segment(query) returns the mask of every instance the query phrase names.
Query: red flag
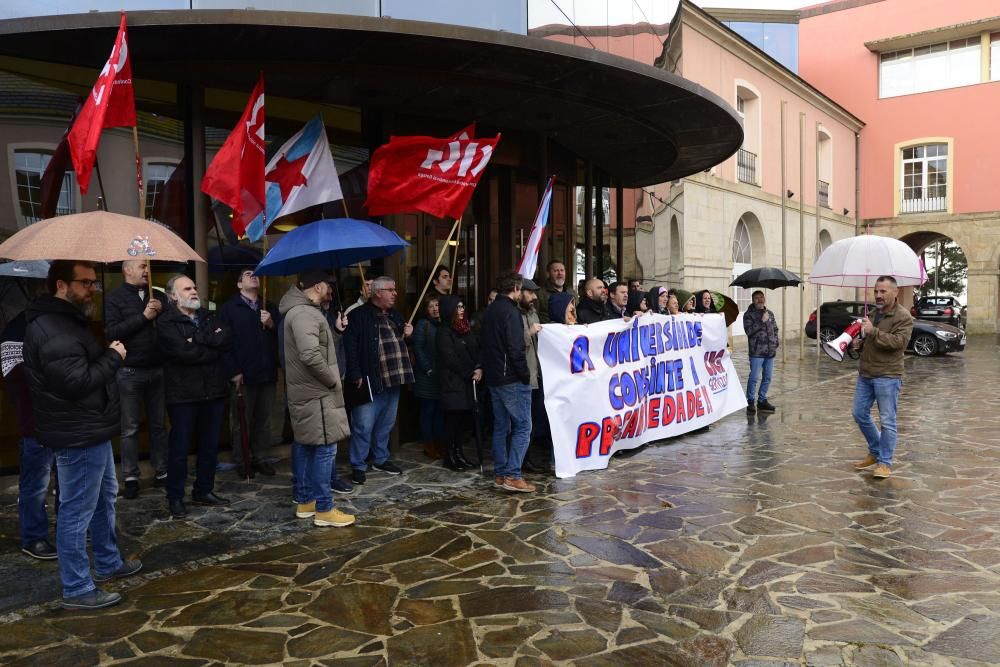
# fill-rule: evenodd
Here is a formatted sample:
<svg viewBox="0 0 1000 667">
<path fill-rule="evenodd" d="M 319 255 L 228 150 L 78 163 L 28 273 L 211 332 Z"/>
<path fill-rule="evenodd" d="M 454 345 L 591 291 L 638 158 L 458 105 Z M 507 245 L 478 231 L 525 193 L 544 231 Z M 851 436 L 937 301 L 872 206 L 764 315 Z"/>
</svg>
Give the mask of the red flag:
<svg viewBox="0 0 1000 667">
<path fill-rule="evenodd" d="M 201 191 L 233 208 L 232 228 L 238 237 L 244 236 L 247 227 L 265 208 L 265 111 L 264 82 L 262 74 L 249 99 L 245 110 L 239 121 L 207 169 L 201 185 Z"/>
<path fill-rule="evenodd" d="M 136 120 L 132 74 L 126 35 L 126 16 L 122 11 L 120 27 L 114 47 L 91 92 L 87 98 L 69 134 L 69 142 L 73 163 L 81 191 L 86 194 L 101 134 L 104 128 L 127 126 L 135 126 Z"/>
<path fill-rule="evenodd" d="M 470 127 L 449 137 L 441 138 L 423 136 L 393 137 L 389 143 L 378 148 L 372 155 L 369 176 L 367 207 L 370 215 L 422 211 L 437 217 L 459 218 L 463 215 L 474 190 L 500 139 L 499 133 L 494 139 L 471 138 L 469 132 Z"/>
<path fill-rule="evenodd" d="M 61 141 L 51 157 L 41 178 L 39 191 L 40 211 L 40 218 L 45 219 L 53 217 L 56 212 L 66 170 L 71 167 L 71 158 L 68 137 L 75 120 L 81 109 L 83 102 L 82 96 L 73 110 L 70 121 Z"/>
</svg>

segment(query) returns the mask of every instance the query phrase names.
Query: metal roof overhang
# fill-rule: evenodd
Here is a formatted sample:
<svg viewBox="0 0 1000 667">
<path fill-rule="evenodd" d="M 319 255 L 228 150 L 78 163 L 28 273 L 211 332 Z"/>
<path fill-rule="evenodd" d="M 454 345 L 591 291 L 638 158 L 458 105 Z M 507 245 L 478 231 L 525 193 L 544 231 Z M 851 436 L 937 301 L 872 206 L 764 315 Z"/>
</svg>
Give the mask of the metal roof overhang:
<svg viewBox="0 0 1000 667">
<path fill-rule="evenodd" d="M 473 120 L 486 126 L 542 133 L 629 187 L 649 186 L 705 170 L 732 155 L 743 142 L 743 130 L 737 113 L 719 97 L 694 83 L 654 67 L 605 53 L 538 38 L 458 26 L 346 15 L 244 10 L 131 11 L 127 16 L 134 77 L 248 92 L 260 69 L 265 72 L 267 93 L 321 103 L 364 107 L 453 121 L 458 126 Z M 120 18 L 116 13 L 90 13 L 0 21 L 0 54 L 58 64 L 100 68 L 108 56 Z"/>
</svg>

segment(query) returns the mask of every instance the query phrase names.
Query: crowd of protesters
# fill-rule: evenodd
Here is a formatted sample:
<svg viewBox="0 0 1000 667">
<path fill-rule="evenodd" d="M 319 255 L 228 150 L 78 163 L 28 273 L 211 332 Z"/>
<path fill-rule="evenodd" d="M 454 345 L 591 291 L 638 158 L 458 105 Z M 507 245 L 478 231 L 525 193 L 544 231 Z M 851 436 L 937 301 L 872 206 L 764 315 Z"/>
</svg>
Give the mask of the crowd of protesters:
<svg viewBox="0 0 1000 667">
<path fill-rule="evenodd" d="M 115 504 L 119 491 L 111 440 L 119 436 L 123 499 L 140 497 L 139 438 L 143 415 L 148 429 L 152 486 L 164 488 L 168 513 L 180 520 L 188 515 L 187 503 L 220 508 L 231 501 L 215 493 L 220 438 L 228 400 L 232 461 L 241 474 L 274 476 L 272 420 L 282 366 L 286 407 L 293 436 L 291 450 L 292 490 L 298 516 L 322 527 L 351 525 L 356 518 L 334 507 L 333 494 L 349 494 L 373 472 L 396 476 L 404 472 L 391 460 L 390 443 L 404 386 L 417 398 L 419 429 L 425 455 L 457 473 L 474 467 L 463 448 L 483 424 L 492 444 L 494 487 L 512 492 L 534 492 L 524 473 L 551 473 L 554 461 L 536 340 L 544 322 L 571 325 L 637 316 L 645 312 L 674 313 L 706 309 L 712 297 L 659 288 L 644 291 L 639 281 L 607 283 L 596 277 L 581 281 L 577 295 L 568 289 L 564 262 L 550 261 L 540 285 L 511 270 L 500 275 L 484 309 L 474 316 L 463 295 L 453 293 L 451 272 L 444 266 L 434 269 L 414 327 L 396 308 L 396 280 L 383 276 L 362 282 L 358 300 L 342 311 L 335 307 L 336 277 L 320 270 L 301 273 L 275 306 L 262 300 L 260 282 L 250 267 L 238 273 L 235 295 L 214 312 L 204 306 L 192 279 L 180 274 L 170 277 L 163 292 L 151 288 L 149 262 L 138 259 L 122 263 L 123 285 L 105 296 L 105 348 L 89 328 L 99 284 L 92 263 L 63 260 L 52 263 L 46 289 L 4 332 L 4 374 L 22 432 L 19 508 L 23 552 L 41 560 L 58 559 L 66 608 L 95 609 L 118 603 L 120 595 L 100 590 L 96 584 L 139 572 L 142 562 L 122 559 L 115 534 Z M 45 503 L 53 461 L 57 470 L 59 518 L 54 546 L 49 538 Z M 348 445 L 350 480 L 337 475 L 337 444 Z M 194 443 L 198 443 L 192 483 L 188 483 L 188 458 Z M 87 552 L 88 535 L 95 555 L 93 576 Z"/>
</svg>

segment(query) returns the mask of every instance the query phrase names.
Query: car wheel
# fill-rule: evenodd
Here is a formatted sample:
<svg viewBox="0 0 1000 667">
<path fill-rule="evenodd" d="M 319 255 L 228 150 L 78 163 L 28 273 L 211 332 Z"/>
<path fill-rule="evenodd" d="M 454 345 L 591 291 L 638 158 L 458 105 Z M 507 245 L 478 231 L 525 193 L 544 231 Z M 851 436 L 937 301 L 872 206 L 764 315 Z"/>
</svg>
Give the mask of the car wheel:
<svg viewBox="0 0 1000 667">
<path fill-rule="evenodd" d="M 827 326 L 822 326 L 820 330 L 820 339 L 822 343 L 830 342 L 835 339 L 838 335 L 836 331 L 832 328 Z"/>
<path fill-rule="evenodd" d="M 913 341 L 913 349 L 916 354 L 923 357 L 931 356 L 937 353 L 938 349 L 938 345 L 936 340 L 931 334 L 921 333 L 916 336 Z"/>
</svg>

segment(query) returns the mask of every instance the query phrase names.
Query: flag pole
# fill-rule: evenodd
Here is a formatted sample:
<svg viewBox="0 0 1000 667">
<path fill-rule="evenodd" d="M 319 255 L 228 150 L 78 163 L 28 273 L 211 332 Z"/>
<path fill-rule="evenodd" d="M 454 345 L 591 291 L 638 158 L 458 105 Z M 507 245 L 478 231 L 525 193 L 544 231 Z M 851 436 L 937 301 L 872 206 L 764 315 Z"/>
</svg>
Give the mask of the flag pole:
<svg viewBox="0 0 1000 667">
<path fill-rule="evenodd" d="M 457 229 L 461 224 L 463 218 L 459 217 L 453 225 L 443 247 L 436 260 L 434 266 L 439 265 L 448 249 L 451 240 Z M 407 323 L 411 325 L 427 292 L 433 278 L 433 272 L 431 272 L 420 295 Z"/>
<path fill-rule="evenodd" d="M 366 280 L 363 266 L 359 260 L 357 267 L 359 271 L 361 282 L 361 293 L 364 294 L 364 284 Z M 345 199 L 341 199 L 343 209 L 345 218 L 349 219 L 350 217 L 349 210 Z M 338 284 L 338 297 L 341 302 L 342 307 L 343 305 L 343 301 L 339 292 L 340 287 Z"/>
<path fill-rule="evenodd" d="M 456 238 L 456 244 L 450 272 L 452 281 L 449 290 L 449 294 L 454 293 L 454 284 L 456 280 L 456 270 L 460 246 L 462 230 L 462 218 L 459 218 L 458 223 L 458 232 Z"/>
<path fill-rule="evenodd" d="M 139 142 L 137 129 L 137 125 L 132 126 L 137 175 L 138 196 L 139 212 L 138 217 L 145 219 L 145 214 L 142 171 L 142 166 L 139 147 Z"/>
</svg>

